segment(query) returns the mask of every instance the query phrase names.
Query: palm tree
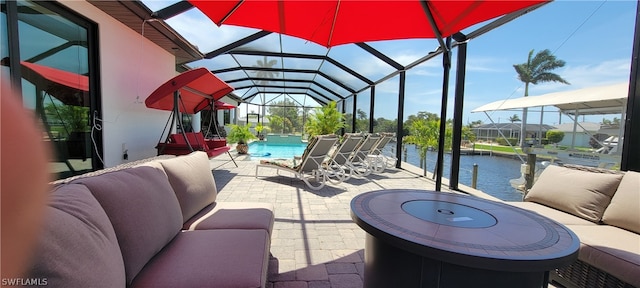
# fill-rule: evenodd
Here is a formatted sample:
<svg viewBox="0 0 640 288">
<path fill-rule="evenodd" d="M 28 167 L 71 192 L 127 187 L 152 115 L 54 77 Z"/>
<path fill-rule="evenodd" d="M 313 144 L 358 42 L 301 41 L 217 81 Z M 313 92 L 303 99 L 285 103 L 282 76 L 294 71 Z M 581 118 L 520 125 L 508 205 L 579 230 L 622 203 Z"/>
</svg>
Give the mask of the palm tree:
<svg viewBox="0 0 640 288">
<path fill-rule="evenodd" d="M 516 122 L 520 122 L 521 120 L 517 114 L 512 115 L 514 116 L 510 116 L 508 120 L 512 123 Z"/>
<path fill-rule="evenodd" d="M 547 49 L 539 52 L 533 57 L 534 50 L 532 49 L 529 53 L 527 63 L 515 64 L 513 66 L 518 75 L 518 79 L 525 84 L 524 98 L 528 96 L 528 92 L 529 84 L 536 84 L 546 82 L 558 82 L 566 84 L 571 84 L 560 76 L 549 71 L 565 66 L 565 61 L 556 59 L 556 57 Z M 524 108 L 521 125 L 520 146 L 524 147 L 526 135 L 527 108 Z"/>
<path fill-rule="evenodd" d="M 256 66 L 255 64 L 254 67 L 263 68 L 272 68 L 277 64 L 277 60 L 272 60 L 268 61 L 267 56 L 264 56 L 264 60 L 257 60 Z M 280 72 L 272 71 L 261 70 L 255 72 L 257 78 L 274 78 L 278 76 Z M 267 80 L 259 80 L 258 79 L 257 84 L 267 84 L 271 81 Z"/>
</svg>

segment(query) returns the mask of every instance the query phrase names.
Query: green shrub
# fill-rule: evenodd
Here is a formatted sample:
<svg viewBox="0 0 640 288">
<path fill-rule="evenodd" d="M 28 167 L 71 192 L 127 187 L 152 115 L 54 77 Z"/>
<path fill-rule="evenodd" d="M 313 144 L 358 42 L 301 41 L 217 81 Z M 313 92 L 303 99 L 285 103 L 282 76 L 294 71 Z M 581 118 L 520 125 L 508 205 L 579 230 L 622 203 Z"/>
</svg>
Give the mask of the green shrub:
<svg viewBox="0 0 640 288">
<path fill-rule="evenodd" d="M 526 138 L 526 143 L 537 145 L 546 145 L 550 143 L 548 139 L 546 138 L 539 139 L 537 138 Z M 540 143 L 538 143 L 538 140 L 540 140 Z"/>
<path fill-rule="evenodd" d="M 498 137 L 494 140 L 500 145 L 507 146 L 511 145 L 512 146 L 517 146 L 518 144 L 518 138 L 508 138 Z"/>
<path fill-rule="evenodd" d="M 546 134 L 547 138 L 550 143 L 558 143 L 562 141 L 565 135 L 566 134 L 562 131 L 556 130 L 548 130 Z"/>
</svg>

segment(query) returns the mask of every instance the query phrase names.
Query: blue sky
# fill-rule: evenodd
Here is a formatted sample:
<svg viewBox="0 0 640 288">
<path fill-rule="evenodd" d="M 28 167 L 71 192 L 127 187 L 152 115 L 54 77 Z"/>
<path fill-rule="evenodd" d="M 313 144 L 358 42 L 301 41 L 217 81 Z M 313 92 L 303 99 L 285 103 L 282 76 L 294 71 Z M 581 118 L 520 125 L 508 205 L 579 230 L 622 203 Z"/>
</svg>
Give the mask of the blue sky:
<svg viewBox="0 0 640 288">
<path fill-rule="evenodd" d="M 469 42 L 466 79 L 463 123 L 480 120 L 486 123 L 490 122 L 484 113 L 470 113 L 471 110 L 484 104 L 503 99 L 522 97 L 524 86 L 518 79 L 512 65 L 525 62 L 531 49 L 538 51 L 548 48 L 567 65 L 554 71 L 572 84 L 538 84 L 530 87 L 529 96 L 628 81 L 633 38 L 636 7 L 636 1 L 555 1 Z M 195 8 L 167 21 L 176 30 L 205 53 L 255 32 L 255 30 L 224 25 L 219 28 Z M 437 57 L 407 72 L 407 89 L 405 93 L 405 116 L 424 111 L 439 113 L 441 100 L 442 76 L 441 60 Z M 377 80 L 393 70 L 353 45 L 343 45 L 332 48 L 329 52 L 329 56 L 347 64 L 371 79 Z M 367 43 L 405 65 L 425 55 L 437 47 L 436 40 L 400 40 Z M 375 117 L 396 118 L 398 80 L 394 78 L 379 85 L 376 91 Z M 301 40 L 284 38 L 293 48 L 305 53 L 326 53 L 326 48 Z M 191 63 L 193 67 L 203 66 L 213 69 L 224 65 L 224 58 Z M 446 118 L 451 118 L 452 112 L 455 77 L 455 52 L 454 48 L 454 66 L 451 71 L 449 110 Z M 173 1 L 148 1 L 143 1 L 152 11 L 165 7 Z M 491 115 L 494 121 L 504 122 L 514 111 L 496 112 Z M 558 123 L 558 116 L 545 114 L 545 124 Z M 268 47 L 279 38 L 273 37 L 254 44 Z M 539 122 L 539 113 L 529 113 L 529 121 L 535 123 Z M 599 122 L 603 116 L 595 116 L 586 120 Z M 621 115 L 607 115 L 609 119 Z"/>
</svg>

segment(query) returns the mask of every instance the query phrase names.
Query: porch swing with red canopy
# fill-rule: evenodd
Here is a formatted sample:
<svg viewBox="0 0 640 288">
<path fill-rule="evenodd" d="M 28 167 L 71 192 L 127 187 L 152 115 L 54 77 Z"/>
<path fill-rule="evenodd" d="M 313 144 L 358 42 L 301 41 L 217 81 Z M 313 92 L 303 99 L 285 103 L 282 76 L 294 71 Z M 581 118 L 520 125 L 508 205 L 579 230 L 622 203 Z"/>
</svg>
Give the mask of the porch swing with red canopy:
<svg viewBox="0 0 640 288">
<path fill-rule="evenodd" d="M 230 85 L 221 80 L 205 68 L 196 68 L 182 73 L 169 80 L 156 89 L 150 96 L 145 99 L 145 105 L 149 108 L 171 111 L 170 119 L 172 124 L 167 123 L 159 139 L 162 139 L 168 127 L 172 127 L 177 123 L 178 127 L 184 127 L 180 113 L 195 114 L 208 107 L 221 98 L 234 90 Z M 184 128 L 178 133 L 168 133 L 164 141 L 160 141 L 156 147 L 159 155 L 165 154 L 174 155 L 185 155 L 197 150 L 204 151 L 211 158 L 226 152 L 237 167 L 236 163 L 229 151 L 230 147 L 226 145 L 226 140 L 220 138 L 213 141 L 207 141 L 201 132 L 186 132 Z"/>
</svg>

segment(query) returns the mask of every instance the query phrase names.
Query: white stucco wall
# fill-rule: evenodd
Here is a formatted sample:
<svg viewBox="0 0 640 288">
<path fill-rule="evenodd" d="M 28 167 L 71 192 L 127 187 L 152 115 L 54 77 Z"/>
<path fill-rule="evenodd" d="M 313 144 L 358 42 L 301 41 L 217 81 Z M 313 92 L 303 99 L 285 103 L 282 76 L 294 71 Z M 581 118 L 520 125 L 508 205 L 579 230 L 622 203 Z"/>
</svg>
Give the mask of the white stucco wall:
<svg viewBox="0 0 640 288">
<path fill-rule="evenodd" d="M 111 167 L 125 162 L 147 158 L 156 155 L 155 147 L 158 141 L 169 116 L 169 112 L 156 110 L 147 108 L 144 104 L 146 97 L 167 80 L 176 75 L 175 68 L 175 57 L 171 54 L 87 2 L 74 0 L 75 1 L 61 1 L 64 5 L 97 23 L 100 45 L 99 49 L 100 81 L 101 85 L 104 150 L 103 158 L 105 167 Z M 128 151 L 128 161 L 123 160 L 123 144 Z"/>
<path fill-rule="evenodd" d="M 574 146 L 577 147 L 590 147 L 589 143 L 590 137 L 590 135 L 586 133 L 582 132 L 579 132 L 575 134 L 575 142 Z M 571 146 L 572 142 L 572 137 L 574 137 L 574 133 L 572 132 L 565 132 L 565 135 L 562 141 L 559 142 L 558 145 L 567 146 Z"/>
</svg>

